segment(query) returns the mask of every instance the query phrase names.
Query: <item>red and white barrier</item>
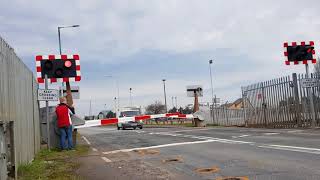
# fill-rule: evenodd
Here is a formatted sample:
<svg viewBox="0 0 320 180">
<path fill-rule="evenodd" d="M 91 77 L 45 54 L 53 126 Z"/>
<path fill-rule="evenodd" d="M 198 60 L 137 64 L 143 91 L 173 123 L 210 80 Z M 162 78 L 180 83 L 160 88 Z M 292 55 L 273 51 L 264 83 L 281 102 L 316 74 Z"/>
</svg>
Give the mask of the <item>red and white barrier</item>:
<svg viewBox="0 0 320 180">
<path fill-rule="evenodd" d="M 187 114 L 173 113 L 167 113 L 165 114 L 147 115 L 143 115 L 131 117 L 112 118 L 97 120 L 92 120 L 86 121 L 84 125 L 76 126 L 75 127 L 76 129 L 81 128 L 99 126 L 108 125 L 112 124 L 123 123 L 131 121 L 136 121 L 152 119 L 157 118 L 163 118 L 168 117 L 180 119 L 192 119 L 195 117 L 191 114 Z"/>
</svg>

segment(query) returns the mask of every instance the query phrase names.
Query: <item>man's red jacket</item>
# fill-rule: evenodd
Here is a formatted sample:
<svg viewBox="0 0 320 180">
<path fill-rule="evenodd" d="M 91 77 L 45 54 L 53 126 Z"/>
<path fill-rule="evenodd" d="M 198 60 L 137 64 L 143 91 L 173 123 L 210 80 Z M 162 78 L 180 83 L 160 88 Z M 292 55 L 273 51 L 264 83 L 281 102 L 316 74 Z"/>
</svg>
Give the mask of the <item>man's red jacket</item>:
<svg viewBox="0 0 320 180">
<path fill-rule="evenodd" d="M 66 127 L 70 126 L 72 124 L 70 115 L 73 114 L 74 114 L 74 109 L 63 103 L 59 104 L 56 108 L 56 112 L 58 125 L 59 128 Z"/>
</svg>

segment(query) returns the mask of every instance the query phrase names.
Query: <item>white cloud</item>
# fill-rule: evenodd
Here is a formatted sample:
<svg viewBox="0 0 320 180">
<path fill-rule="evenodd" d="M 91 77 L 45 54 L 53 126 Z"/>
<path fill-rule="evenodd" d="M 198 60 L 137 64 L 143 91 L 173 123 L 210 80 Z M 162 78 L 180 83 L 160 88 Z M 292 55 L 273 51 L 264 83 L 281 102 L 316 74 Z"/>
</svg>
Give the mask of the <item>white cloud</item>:
<svg viewBox="0 0 320 180">
<path fill-rule="evenodd" d="M 100 61 L 106 64 L 130 63 L 135 58 L 129 58 L 137 54 L 142 54 L 146 51 L 154 51 L 177 55 L 192 54 L 201 56 L 202 52 L 214 52 L 219 49 L 228 49 L 230 53 L 221 56 L 217 61 L 217 68 L 231 64 L 230 66 L 239 66 L 242 60 L 229 62 L 228 55 L 243 57 L 247 57 L 247 65 L 242 69 L 233 71 L 233 67 L 215 75 L 214 84 L 220 97 L 233 98 L 238 95 L 240 88 L 230 88 L 234 85 L 247 84 L 261 80 L 265 80 L 284 75 L 289 75 L 293 72 L 304 72 L 303 67 L 284 66 L 282 43 L 288 41 L 315 40 L 316 44 L 320 43 L 316 38 L 320 36 L 320 11 L 316 8 L 320 5 L 319 1 L 314 0 L 302 1 L 270 1 L 244 0 L 240 1 L 182 0 L 160 0 L 156 1 L 142 0 L 110 0 L 106 1 L 90 0 L 51 1 L 21 0 L 3 0 L 0 10 L 2 12 L 0 18 L 0 33 L 14 48 L 20 57 L 29 57 L 39 53 L 48 54 L 58 53 L 57 26 L 65 25 L 80 24 L 80 29 L 62 29 L 62 47 L 64 53 L 80 53 L 82 61 Z M 147 96 L 146 100 L 142 98 L 138 101 L 143 105 L 162 95 L 161 83 L 156 80 L 146 80 L 140 75 L 141 82 L 137 84 L 128 80 L 124 82 L 126 86 L 138 86 L 145 90 L 135 92 L 137 96 Z M 184 78 L 175 78 L 167 82 L 172 94 L 183 96 L 185 85 L 194 84 L 202 84 L 209 88 L 208 74 L 201 73 L 196 79 L 190 73 Z M 108 99 L 112 101 L 114 94 L 106 91 L 111 89 L 101 89 L 99 82 L 81 83 L 83 101 L 87 102 L 92 92 L 99 99 Z M 120 94 L 126 94 L 125 88 Z M 210 98 L 209 93 L 205 98 Z"/>
</svg>

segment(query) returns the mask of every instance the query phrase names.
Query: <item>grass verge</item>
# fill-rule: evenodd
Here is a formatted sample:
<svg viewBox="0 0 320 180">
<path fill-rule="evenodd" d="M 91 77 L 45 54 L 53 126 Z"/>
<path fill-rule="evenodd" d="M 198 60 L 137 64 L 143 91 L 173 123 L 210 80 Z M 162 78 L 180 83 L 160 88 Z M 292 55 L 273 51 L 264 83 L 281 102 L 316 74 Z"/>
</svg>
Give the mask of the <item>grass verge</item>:
<svg viewBox="0 0 320 180">
<path fill-rule="evenodd" d="M 85 145 L 77 145 L 74 151 L 60 151 L 56 149 L 49 151 L 46 149 L 41 150 L 36 156 L 32 163 L 27 164 L 19 166 L 18 171 L 18 179 L 25 180 L 40 180 L 38 179 L 45 180 L 49 179 L 58 180 L 65 180 L 70 179 L 74 180 L 83 179 L 76 175 L 75 171 L 80 165 L 75 159 L 75 158 L 83 155 L 87 155 L 89 150 L 89 146 Z"/>
</svg>

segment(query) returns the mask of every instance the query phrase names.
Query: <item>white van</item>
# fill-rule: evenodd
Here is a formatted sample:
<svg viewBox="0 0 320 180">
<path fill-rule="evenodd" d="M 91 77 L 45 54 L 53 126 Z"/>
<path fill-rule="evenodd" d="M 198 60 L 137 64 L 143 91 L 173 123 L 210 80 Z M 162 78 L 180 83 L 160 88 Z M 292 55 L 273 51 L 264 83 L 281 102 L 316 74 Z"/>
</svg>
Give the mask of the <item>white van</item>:
<svg viewBox="0 0 320 180">
<path fill-rule="evenodd" d="M 124 117 L 132 117 L 141 115 L 141 110 L 140 108 L 132 107 L 125 107 L 127 108 L 122 108 L 124 109 L 120 112 L 119 117 L 119 118 Z M 126 123 L 127 124 L 119 123 L 117 125 L 117 129 L 120 130 L 121 128 L 124 129 L 123 127 L 129 125 Z M 142 121 L 138 122 L 137 121 L 137 126 L 138 128 L 142 129 Z"/>
</svg>

